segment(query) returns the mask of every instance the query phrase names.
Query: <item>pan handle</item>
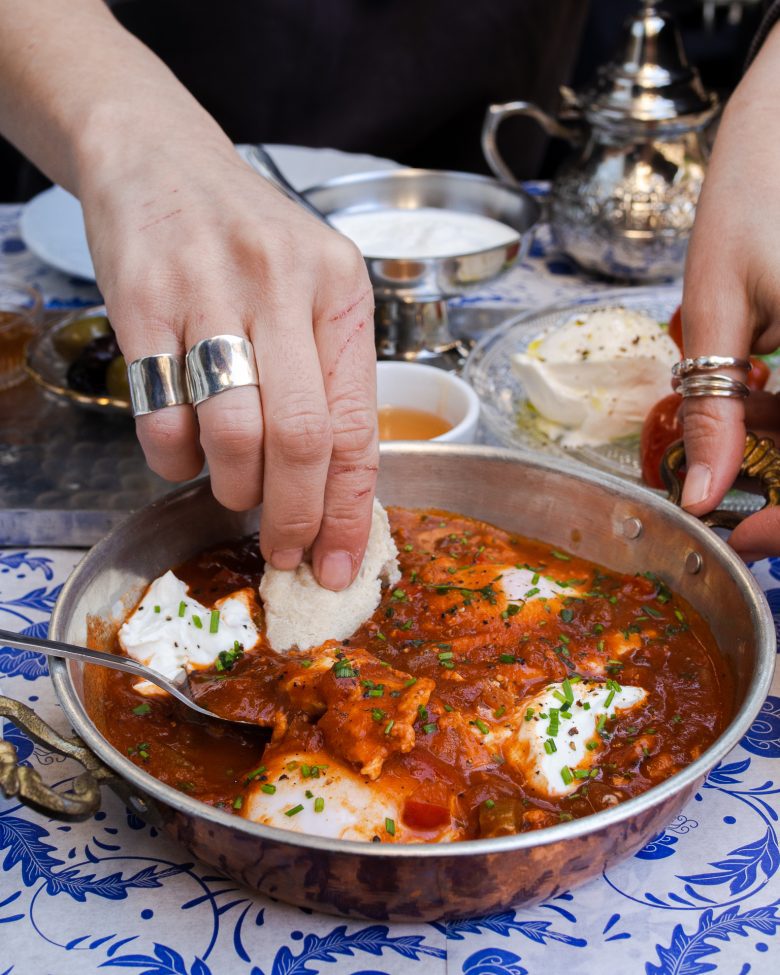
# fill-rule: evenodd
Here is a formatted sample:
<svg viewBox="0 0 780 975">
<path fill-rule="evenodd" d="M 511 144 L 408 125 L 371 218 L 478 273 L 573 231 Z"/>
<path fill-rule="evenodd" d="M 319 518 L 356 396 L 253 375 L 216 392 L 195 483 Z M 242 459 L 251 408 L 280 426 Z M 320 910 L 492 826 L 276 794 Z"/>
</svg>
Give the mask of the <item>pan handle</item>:
<svg viewBox="0 0 780 975">
<path fill-rule="evenodd" d="M 69 791 L 58 792 L 44 783 L 39 774 L 34 769 L 19 765 L 15 747 L 8 741 L 0 740 L 0 792 L 8 798 L 17 796 L 23 804 L 45 815 L 67 821 L 80 821 L 90 817 L 101 807 L 100 784 L 116 777 L 114 772 L 102 763 L 77 736 L 63 738 L 24 704 L 0 695 L 0 717 L 7 717 L 37 743 L 63 755 L 76 759 L 86 770 L 73 781 Z"/>
<path fill-rule="evenodd" d="M 757 480 L 768 506 L 780 506 L 780 450 L 770 438 L 760 438 L 752 432 L 747 432 L 742 464 L 738 476 Z M 661 475 L 669 494 L 669 500 L 679 506 L 682 492 L 682 484 L 676 473 L 685 464 L 685 451 L 683 441 L 677 441 L 666 450 L 661 463 Z M 700 518 L 708 526 L 732 529 L 746 517 L 747 513 L 718 509 Z"/>
</svg>

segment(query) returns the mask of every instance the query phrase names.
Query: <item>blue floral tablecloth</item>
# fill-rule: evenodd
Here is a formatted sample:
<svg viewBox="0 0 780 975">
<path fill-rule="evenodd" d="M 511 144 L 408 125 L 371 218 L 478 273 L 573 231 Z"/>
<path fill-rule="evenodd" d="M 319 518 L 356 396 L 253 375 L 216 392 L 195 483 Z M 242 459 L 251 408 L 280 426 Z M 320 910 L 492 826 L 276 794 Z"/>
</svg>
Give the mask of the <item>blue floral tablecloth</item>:
<svg viewBox="0 0 780 975">
<path fill-rule="evenodd" d="M 445 924 L 387 925 L 317 915 L 249 893 L 204 865 L 188 860 L 184 851 L 144 823 L 106 790 L 102 809 L 88 822 L 70 825 L 52 821 L 0 797 L 0 975 L 87 975 L 118 968 L 139 975 L 419 975 L 558 975 L 563 972 L 662 975 L 765 975 L 778 971 L 780 915 L 780 679 L 776 676 L 772 693 L 742 744 L 713 772 L 684 811 L 636 855 L 588 885 L 530 909 Z M 59 549 L 31 550 L 0 549 L 0 627 L 43 636 L 59 590 L 82 552 Z M 552 251 L 542 231 L 528 261 L 464 300 L 515 307 L 560 301 L 604 286 L 578 278 L 570 264 Z M 38 285 L 51 308 L 91 304 L 98 298 L 94 286 L 47 268 L 26 250 L 17 233 L 18 207 L 0 206 L 0 274 Z M 63 733 L 68 730 L 51 687 L 44 657 L 0 647 L 0 693 L 27 703 Z M 7 721 L 0 731 L 50 783 L 66 783 L 80 768 L 38 747 Z M 780 633 L 780 559 L 755 564 L 753 570 L 772 607 Z"/>
</svg>

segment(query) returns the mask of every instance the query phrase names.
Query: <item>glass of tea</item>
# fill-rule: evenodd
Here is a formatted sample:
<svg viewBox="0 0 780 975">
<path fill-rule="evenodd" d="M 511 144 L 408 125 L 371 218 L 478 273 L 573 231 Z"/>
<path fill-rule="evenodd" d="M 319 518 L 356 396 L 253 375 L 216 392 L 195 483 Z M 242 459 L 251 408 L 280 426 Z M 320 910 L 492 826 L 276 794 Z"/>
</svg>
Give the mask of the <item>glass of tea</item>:
<svg viewBox="0 0 780 975">
<path fill-rule="evenodd" d="M 432 440 L 450 442 L 470 443 L 475 439 L 479 415 L 479 399 L 469 385 L 452 373 L 424 364 L 399 361 L 382 361 L 377 364 L 377 403 L 380 440 Z"/>
<path fill-rule="evenodd" d="M 24 368 L 25 350 L 28 342 L 41 325 L 43 304 L 40 292 L 30 286 L 0 278 L 0 392 L 14 386 L 23 381 L 26 375 Z"/>
</svg>

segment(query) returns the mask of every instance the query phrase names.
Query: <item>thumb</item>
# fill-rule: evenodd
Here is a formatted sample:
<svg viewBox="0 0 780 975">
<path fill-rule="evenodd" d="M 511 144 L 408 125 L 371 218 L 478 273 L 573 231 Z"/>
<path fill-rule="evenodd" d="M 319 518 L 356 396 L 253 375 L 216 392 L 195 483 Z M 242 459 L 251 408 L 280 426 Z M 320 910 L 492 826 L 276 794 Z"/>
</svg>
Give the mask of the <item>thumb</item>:
<svg viewBox="0 0 780 975">
<path fill-rule="evenodd" d="M 687 470 L 682 493 L 682 506 L 693 514 L 699 516 L 713 510 L 733 484 L 741 464 L 745 441 L 744 402 L 740 400 L 711 397 L 686 398 L 683 405 L 683 420 Z"/>
<path fill-rule="evenodd" d="M 687 472 L 682 493 L 682 506 L 698 517 L 714 509 L 734 482 L 742 460 L 745 440 L 745 409 L 743 399 L 707 396 L 685 398 L 682 411 Z M 747 358 L 750 352 L 751 332 L 748 306 L 741 283 L 730 276 L 721 282 L 721 287 L 713 287 L 711 263 L 695 259 L 701 256 L 694 247 L 693 259 L 686 268 L 685 289 L 682 312 L 683 336 L 685 355 L 692 357 L 714 355 Z M 718 369 L 717 372 L 744 381 L 744 370 Z"/>
</svg>

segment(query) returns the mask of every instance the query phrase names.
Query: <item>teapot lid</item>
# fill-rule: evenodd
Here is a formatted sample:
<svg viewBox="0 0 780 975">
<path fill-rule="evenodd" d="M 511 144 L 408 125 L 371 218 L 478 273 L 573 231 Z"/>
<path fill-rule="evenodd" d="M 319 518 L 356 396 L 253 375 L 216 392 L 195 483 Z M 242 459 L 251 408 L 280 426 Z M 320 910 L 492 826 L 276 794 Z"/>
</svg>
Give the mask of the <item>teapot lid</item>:
<svg viewBox="0 0 780 975">
<path fill-rule="evenodd" d="M 718 108 L 717 97 L 704 88 L 697 70 L 688 63 L 679 31 L 673 17 L 651 0 L 642 0 L 641 10 L 626 22 L 624 36 L 617 58 L 599 69 L 598 81 L 592 90 L 580 98 L 583 110 L 592 123 L 612 124 L 624 121 L 645 122 L 672 122 L 685 119 L 691 125 L 704 124 Z"/>
</svg>

